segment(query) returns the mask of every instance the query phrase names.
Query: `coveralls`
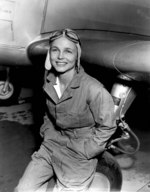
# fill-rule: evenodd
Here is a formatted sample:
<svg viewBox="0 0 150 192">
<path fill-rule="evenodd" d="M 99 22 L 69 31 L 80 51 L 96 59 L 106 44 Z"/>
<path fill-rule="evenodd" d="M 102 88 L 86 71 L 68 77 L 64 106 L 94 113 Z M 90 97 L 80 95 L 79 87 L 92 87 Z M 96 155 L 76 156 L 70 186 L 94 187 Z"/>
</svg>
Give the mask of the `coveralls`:
<svg viewBox="0 0 150 192">
<path fill-rule="evenodd" d="M 23 183 L 27 177 L 30 182 L 29 188 L 35 191 L 46 192 L 46 181 L 55 174 L 57 177 L 57 182 L 56 189 L 58 185 L 60 190 L 64 192 L 79 191 L 86 191 L 87 188 L 92 182 L 96 168 L 97 162 L 96 156 L 104 151 L 107 141 L 116 130 L 114 115 L 114 104 L 111 96 L 101 83 L 86 73 L 82 67 L 80 67 L 80 72 L 75 74 L 70 84 L 64 92 L 61 98 L 59 99 L 55 90 L 54 87 L 56 80 L 55 74 L 51 73 L 47 76 L 46 81 L 43 88 L 46 94 L 47 112 L 44 118 L 44 123 L 41 127 L 40 133 L 44 138 L 41 147 L 38 152 L 35 152 L 32 157 L 32 165 L 30 164 L 20 183 Z"/>
</svg>

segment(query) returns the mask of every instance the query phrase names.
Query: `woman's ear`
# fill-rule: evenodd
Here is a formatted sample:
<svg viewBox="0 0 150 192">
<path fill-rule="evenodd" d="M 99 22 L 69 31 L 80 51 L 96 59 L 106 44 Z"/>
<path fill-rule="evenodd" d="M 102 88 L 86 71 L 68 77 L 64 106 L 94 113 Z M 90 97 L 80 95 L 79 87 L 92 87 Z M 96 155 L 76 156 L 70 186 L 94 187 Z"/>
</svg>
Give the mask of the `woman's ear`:
<svg viewBox="0 0 150 192">
<path fill-rule="evenodd" d="M 50 70 L 52 67 L 50 60 L 50 57 L 49 50 L 48 50 L 45 62 L 45 68 L 46 70 Z"/>
</svg>

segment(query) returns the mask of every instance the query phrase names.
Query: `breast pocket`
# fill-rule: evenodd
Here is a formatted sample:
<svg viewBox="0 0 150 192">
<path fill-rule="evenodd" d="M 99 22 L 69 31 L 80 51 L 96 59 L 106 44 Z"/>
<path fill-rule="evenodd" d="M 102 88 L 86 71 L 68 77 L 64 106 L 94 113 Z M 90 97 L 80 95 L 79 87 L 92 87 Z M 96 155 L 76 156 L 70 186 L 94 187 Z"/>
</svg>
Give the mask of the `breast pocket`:
<svg viewBox="0 0 150 192">
<path fill-rule="evenodd" d="M 87 127 L 91 127 L 95 124 L 94 121 L 93 117 L 90 111 L 88 110 L 90 109 L 87 109 L 83 111 L 71 112 L 69 112 L 61 115 L 64 117 L 61 118 L 64 126 L 62 127 L 67 128 L 78 128 Z"/>
<path fill-rule="evenodd" d="M 59 117 L 57 119 L 57 125 L 65 129 L 72 128 L 78 128 L 79 126 L 79 119 L 77 114 L 73 113 L 59 113 L 58 115 Z"/>
</svg>

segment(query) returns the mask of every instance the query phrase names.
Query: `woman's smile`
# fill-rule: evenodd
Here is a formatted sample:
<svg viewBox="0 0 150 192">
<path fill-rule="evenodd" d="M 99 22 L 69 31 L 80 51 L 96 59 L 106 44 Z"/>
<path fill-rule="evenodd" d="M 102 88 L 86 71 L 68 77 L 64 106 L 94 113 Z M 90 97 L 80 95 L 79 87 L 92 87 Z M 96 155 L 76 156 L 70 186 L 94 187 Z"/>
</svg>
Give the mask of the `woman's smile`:
<svg viewBox="0 0 150 192">
<path fill-rule="evenodd" d="M 68 62 L 56 61 L 56 64 L 61 65 L 66 65 L 67 63 Z"/>
</svg>

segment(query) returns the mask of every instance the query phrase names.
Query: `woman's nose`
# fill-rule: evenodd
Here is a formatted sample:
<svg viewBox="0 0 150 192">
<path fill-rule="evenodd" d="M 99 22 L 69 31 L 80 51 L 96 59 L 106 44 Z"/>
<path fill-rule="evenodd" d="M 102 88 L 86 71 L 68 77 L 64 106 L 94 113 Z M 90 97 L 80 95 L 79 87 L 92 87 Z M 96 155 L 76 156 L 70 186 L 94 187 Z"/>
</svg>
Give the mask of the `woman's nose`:
<svg viewBox="0 0 150 192">
<path fill-rule="evenodd" d="M 61 59 L 63 58 L 63 52 L 60 51 L 58 55 L 58 58 Z"/>
</svg>

